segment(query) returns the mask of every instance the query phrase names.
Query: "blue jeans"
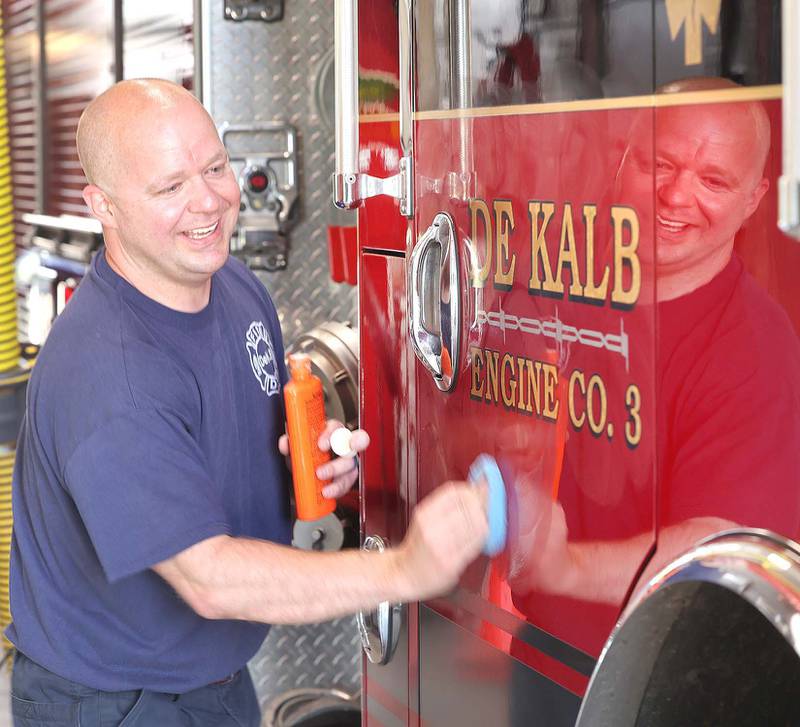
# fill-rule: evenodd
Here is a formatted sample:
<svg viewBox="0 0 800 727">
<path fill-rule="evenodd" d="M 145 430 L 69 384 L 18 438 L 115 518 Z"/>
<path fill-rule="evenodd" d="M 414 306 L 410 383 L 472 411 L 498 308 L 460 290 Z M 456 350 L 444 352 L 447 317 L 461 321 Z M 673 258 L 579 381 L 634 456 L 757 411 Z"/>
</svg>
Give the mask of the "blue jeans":
<svg viewBox="0 0 800 727">
<path fill-rule="evenodd" d="M 261 719 L 260 711 L 252 680 L 246 667 L 224 682 L 209 685 L 180 695 L 141 690 L 110 692 L 89 688 L 56 675 L 17 652 L 15 657 L 12 678 L 11 700 L 14 727 L 259 727 Z"/>
</svg>

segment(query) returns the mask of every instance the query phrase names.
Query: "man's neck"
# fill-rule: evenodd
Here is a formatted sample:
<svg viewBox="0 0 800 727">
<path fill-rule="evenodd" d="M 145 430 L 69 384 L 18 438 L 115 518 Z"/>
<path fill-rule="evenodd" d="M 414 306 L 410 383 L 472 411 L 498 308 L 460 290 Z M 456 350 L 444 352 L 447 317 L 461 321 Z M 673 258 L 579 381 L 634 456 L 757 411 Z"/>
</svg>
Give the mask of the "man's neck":
<svg viewBox="0 0 800 727">
<path fill-rule="evenodd" d="M 111 252 L 106 246 L 105 255 L 109 266 L 121 277 L 145 296 L 171 309 L 186 313 L 194 313 L 198 312 L 207 306 L 210 299 L 211 281 L 210 277 L 200 282 L 195 286 L 182 285 L 176 282 L 158 277 L 122 254 Z M 158 284 L 153 284 L 154 279 L 158 279 Z"/>
<path fill-rule="evenodd" d="M 666 302 L 687 295 L 710 282 L 726 267 L 731 258 L 732 246 L 712 258 L 705 260 L 702 265 L 698 265 L 692 269 L 672 271 L 668 267 L 659 267 L 657 275 L 657 288 L 656 292 L 658 302 Z"/>
</svg>

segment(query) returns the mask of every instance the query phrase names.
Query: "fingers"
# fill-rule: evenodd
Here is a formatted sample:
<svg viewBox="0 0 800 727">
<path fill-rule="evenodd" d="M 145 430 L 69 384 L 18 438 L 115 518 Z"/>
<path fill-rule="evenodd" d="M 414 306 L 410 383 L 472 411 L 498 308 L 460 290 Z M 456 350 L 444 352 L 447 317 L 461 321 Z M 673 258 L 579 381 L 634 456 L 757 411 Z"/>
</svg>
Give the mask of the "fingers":
<svg viewBox="0 0 800 727">
<path fill-rule="evenodd" d="M 341 497 L 351 489 L 358 479 L 358 464 L 356 455 L 349 457 L 337 457 L 317 468 L 316 473 L 319 480 L 331 480 L 322 490 L 323 497 L 334 499 Z M 344 426 L 334 418 L 326 421 L 325 427 L 317 443 L 320 450 L 324 452 L 330 451 L 330 441 L 332 433 Z M 364 431 L 359 429 L 352 432 L 350 447 L 354 454 L 364 451 L 369 445 L 370 441 L 369 435 Z M 279 438 L 278 445 L 279 451 L 285 456 L 289 456 L 289 437 L 285 434 Z"/>
<path fill-rule="evenodd" d="M 417 600 L 439 595 L 451 589 L 457 582 L 462 572 L 480 553 L 488 536 L 488 523 L 484 501 L 486 496 L 479 488 L 466 483 L 449 482 L 440 486 L 418 504 L 413 511 L 411 525 L 401 547 L 411 596 Z"/>
<path fill-rule="evenodd" d="M 287 434 L 283 434 L 279 439 L 278 443 L 278 447 L 281 454 L 285 456 L 289 456 L 289 440 Z"/>
<path fill-rule="evenodd" d="M 366 431 L 358 429 L 351 432 L 349 445 L 352 453 L 359 453 L 365 450 L 369 446 L 370 438 Z M 323 451 L 329 451 L 331 447 L 331 436 L 335 430 L 345 428 L 343 424 L 335 420 L 328 420 L 325 428 L 318 441 L 319 448 Z"/>
<path fill-rule="evenodd" d="M 465 483 L 447 482 L 422 501 L 425 506 L 420 513 L 422 524 L 428 535 L 432 535 L 448 550 L 460 551 L 457 558 L 465 564 L 473 559 L 482 549 L 488 534 L 488 521 L 486 511 L 486 492 Z"/>
<path fill-rule="evenodd" d="M 331 480 L 331 482 L 322 489 L 322 495 L 328 498 L 337 498 L 347 493 L 358 479 L 357 459 L 353 457 L 345 458 L 336 458 L 317 468 L 316 473 L 318 478 L 322 480 Z"/>
<path fill-rule="evenodd" d="M 370 443 L 370 438 L 367 432 L 361 429 L 357 429 L 352 432 L 350 443 L 350 447 L 353 452 L 360 453 L 367 449 Z"/>
<path fill-rule="evenodd" d="M 358 479 L 358 463 L 356 454 L 365 450 L 370 442 L 369 435 L 361 429 L 351 432 L 350 447 L 355 456 L 339 457 L 334 458 L 329 462 L 317 468 L 316 473 L 321 480 L 332 480 L 322 490 L 323 497 L 332 498 L 338 498 L 349 492 Z M 331 435 L 338 429 L 344 428 L 342 424 L 335 420 L 328 420 L 318 443 L 320 450 L 325 451 L 330 451 Z"/>
<path fill-rule="evenodd" d="M 330 451 L 330 436 L 335 430 L 343 427 L 343 424 L 334 419 L 328 419 L 326 423 L 325 427 L 318 441 L 318 446 L 321 451 Z"/>
</svg>

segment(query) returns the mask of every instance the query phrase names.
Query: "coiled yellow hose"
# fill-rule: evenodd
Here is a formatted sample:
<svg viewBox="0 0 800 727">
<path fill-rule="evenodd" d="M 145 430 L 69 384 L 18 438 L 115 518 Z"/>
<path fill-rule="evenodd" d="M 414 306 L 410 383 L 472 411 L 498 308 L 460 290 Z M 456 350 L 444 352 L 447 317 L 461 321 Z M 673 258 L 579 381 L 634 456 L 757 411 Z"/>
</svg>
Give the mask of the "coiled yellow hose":
<svg viewBox="0 0 800 727">
<path fill-rule="evenodd" d="M 7 98 L 5 64 L 5 41 L 2 14 L 0 9 L 0 373 L 15 370 L 19 364 L 19 349 L 17 323 L 17 309 L 14 270 L 16 255 L 14 229 L 14 220 L 13 199 L 11 183 L 11 161 L 9 141 Z"/>
<path fill-rule="evenodd" d="M 14 218 L 5 65 L 5 41 L 2 12 L 0 7 L 0 404 L 14 409 L 19 387 L 27 380 L 28 372 L 20 368 L 20 347 L 18 341 L 17 308 L 15 280 L 15 263 L 16 255 L 14 229 Z M 0 442 L 0 626 L 4 630 L 11 620 L 9 593 L 9 562 L 12 532 L 12 517 L 11 488 L 16 442 Z M 11 644 L 3 636 L 3 644 L 6 649 L 11 648 Z"/>
</svg>

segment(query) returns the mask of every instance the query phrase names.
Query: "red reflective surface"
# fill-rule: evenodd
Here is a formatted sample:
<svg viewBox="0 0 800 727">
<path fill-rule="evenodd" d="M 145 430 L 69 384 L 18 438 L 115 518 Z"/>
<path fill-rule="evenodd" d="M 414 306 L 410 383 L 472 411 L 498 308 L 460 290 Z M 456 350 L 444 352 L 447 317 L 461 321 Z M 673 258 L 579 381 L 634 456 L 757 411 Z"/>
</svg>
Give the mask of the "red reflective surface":
<svg viewBox="0 0 800 727">
<path fill-rule="evenodd" d="M 401 341 L 412 363 L 400 394 L 408 417 L 407 468 L 401 475 L 411 505 L 446 480 L 464 478 L 478 453 L 492 453 L 502 469 L 509 497 L 507 550 L 493 560 L 482 558 L 469 569 L 456 592 L 421 606 L 417 620 L 419 654 L 410 653 L 409 719 L 431 724 L 464 723 L 526 724 L 534 713 L 546 724 L 571 724 L 596 659 L 629 597 L 663 566 L 710 534 L 740 526 L 764 528 L 793 539 L 800 537 L 800 344 L 799 246 L 776 229 L 781 123 L 779 67 L 768 41 L 779 22 L 774 4 L 730 3 L 711 24 L 700 16 L 700 38 L 689 32 L 694 16 L 673 13 L 675 2 L 581 3 L 574 16 L 547 3 L 472 2 L 471 106 L 457 110 L 439 28 L 440 1 L 418 6 L 414 220 L 400 219 L 394 200 L 369 201 L 359 215 L 361 249 L 409 252 L 439 212 L 450 214 L 457 233 L 462 307 L 461 344 L 450 354 L 457 385 L 444 393 Z M 393 167 L 394 121 L 362 123 L 362 167 L 382 176 Z M 374 494 L 367 523 L 389 532 L 392 516 Z M 385 391 L 364 377 L 364 408 L 387 405 Z M 373 3 L 371 11 L 391 18 L 391 3 Z M 374 266 L 361 272 L 376 280 L 385 274 Z M 745 21 L 760 24 L 752 34 L 743 31 Z M 634 35 L 621 33 L 625 13 Z"/>
<path fill-rule="evenodd" d="M 476 455 L 485 452 L 497 458 L 510 492 L 510 544 L 503 557 L 476 566 L 461 586 L 511 613 L 520 625 L 528 622 L 582 650 L 597 655 L 614 623 L 629 587 L 653 543 L 655 400 L 653 385 L 655 318 L 652 286 L 643 286 L 640 257 L 652 240 L 642 233 L 638 213 L 614 182 L 629 131 L 640 115 L 635 110 L 474 118 L 463 131 L 474 143 L 475 174 L 480 194 L 461 204 L 434 192 L 417 198 L 420 230 L 441 210 L 450 211 L 457 228 L 463 254 L 465 316 L 456 390 L 445 396 L 422 367 L 417 367 L 418 400 L 427 404 L 417 408 L 418 476 L 422 493 L 450 478 L 463 478 Z M 416 143 L 419 178 L 435 178 L 453 162 L 440 154 L 458 121 L 420 121 Z M 512 646 L 516 630 L 506 624 L 483 627 L 493 643 L 579 693 L 586 684 L 578 675 L 561 673 L 544 655 Z M 589 554 L 568 551 L 559 538 L 578 548 L 609 538 L 629 540 L 625 553 L 604 567 Z M 570 572 L 577 557 L 587 576 Z M 569 153 L 552 155 L 569 138 Z M 652 135 L 652 114 L 642 130 Z"/>
</svg>

